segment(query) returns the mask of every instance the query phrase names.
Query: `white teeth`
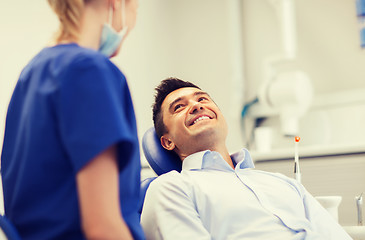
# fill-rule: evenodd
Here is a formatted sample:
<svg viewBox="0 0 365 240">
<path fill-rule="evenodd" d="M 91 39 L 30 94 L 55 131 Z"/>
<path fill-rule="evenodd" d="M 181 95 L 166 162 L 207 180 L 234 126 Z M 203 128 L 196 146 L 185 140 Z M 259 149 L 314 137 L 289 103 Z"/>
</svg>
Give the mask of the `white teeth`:
<svg viewBox="0 0 365 240">
<path fill-rule="evenodd" d="M 193 125 L 199 121 L 207 119 L 209 119 L 209 117 L 205 116 L 201 116 L 203 117 L 200 117 L 193 122 Z"/>
</svg>

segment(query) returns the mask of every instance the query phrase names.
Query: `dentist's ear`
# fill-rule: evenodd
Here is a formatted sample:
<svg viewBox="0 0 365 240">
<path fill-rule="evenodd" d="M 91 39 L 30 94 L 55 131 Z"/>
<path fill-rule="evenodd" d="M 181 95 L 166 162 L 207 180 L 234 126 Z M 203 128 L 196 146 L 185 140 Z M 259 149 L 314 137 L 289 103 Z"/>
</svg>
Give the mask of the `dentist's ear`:
<svg viewBox="0 0 365 240">
<path fill-rule="evenodd" d="M 160 141 L 162 146 L 166 149 L 171 151 L 172 150 L 176 147 L 175 146 L 174 142 L 173 142 L 165 136 L 161 136 Z"/>
</svg>

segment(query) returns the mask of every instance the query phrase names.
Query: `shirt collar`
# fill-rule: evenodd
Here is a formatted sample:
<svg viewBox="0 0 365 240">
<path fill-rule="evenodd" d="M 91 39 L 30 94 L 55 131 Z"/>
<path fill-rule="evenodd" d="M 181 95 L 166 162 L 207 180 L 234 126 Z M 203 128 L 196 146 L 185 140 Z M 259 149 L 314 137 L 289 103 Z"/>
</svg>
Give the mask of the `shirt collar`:
<svg viewBox="0 0 365 240">
<path fill-rule="evenodd" d="M 209 169 L 213 169 L 227 171 L 234 171 L 223 158 L 219 153 L 213 151 L 207 150 L 192 154 L 185 158 L 182 164 L 182 170 L 188 170 Z M 250 154 L 247 149 L 243 149 L 233 154 L 232 153 L 231 157 L 235 164 L 237 169 L 254 168 L 254 165 Z"/>
</svg>

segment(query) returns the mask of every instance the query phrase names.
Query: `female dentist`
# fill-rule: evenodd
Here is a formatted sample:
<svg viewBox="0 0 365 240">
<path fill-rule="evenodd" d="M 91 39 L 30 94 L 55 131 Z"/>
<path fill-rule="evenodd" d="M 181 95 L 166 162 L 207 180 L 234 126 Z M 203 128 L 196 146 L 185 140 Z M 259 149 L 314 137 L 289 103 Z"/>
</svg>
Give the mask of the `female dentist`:
<svg viewBox="0 0 365 240">
<path fill-rule="evenodd" d="M 14 224 L 23 239 L 144 239 L 137 212 L 140 184 L 140 158 L 135 116 L 127 83 L 123 73 L 108 59 L 118 53 L 122 42 L 135 25 L 138 5 L 137 0 L 47 0 L 60 20 L 60 28 L 54 44 L 41 50 L 22 71 L 15 89 L 8 109 L 1 161 L 1 167 L 3 182 L 5 213 Z"/>
</svg>

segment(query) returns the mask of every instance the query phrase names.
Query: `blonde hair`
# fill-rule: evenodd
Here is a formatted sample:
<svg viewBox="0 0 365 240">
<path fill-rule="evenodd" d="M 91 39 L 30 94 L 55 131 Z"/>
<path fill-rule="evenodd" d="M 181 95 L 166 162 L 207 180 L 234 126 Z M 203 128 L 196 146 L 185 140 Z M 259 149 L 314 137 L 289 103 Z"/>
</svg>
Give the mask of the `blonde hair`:
<svg viewBox="0 0 365 240">
<path fill-rule="evenodd" d="M 79 37 L 79 32 L 81 17 L 83 12 L 84 6 L 84 0 L 48 0 L 49 4 L 58 17 L 60 22 L 60 26 L 58 31 L 55 37 L 56 42 L 60 42 L 63 40 L 77 41 Z M 86 3 L 89 0 L 85 0 Z"/>
</svg>

